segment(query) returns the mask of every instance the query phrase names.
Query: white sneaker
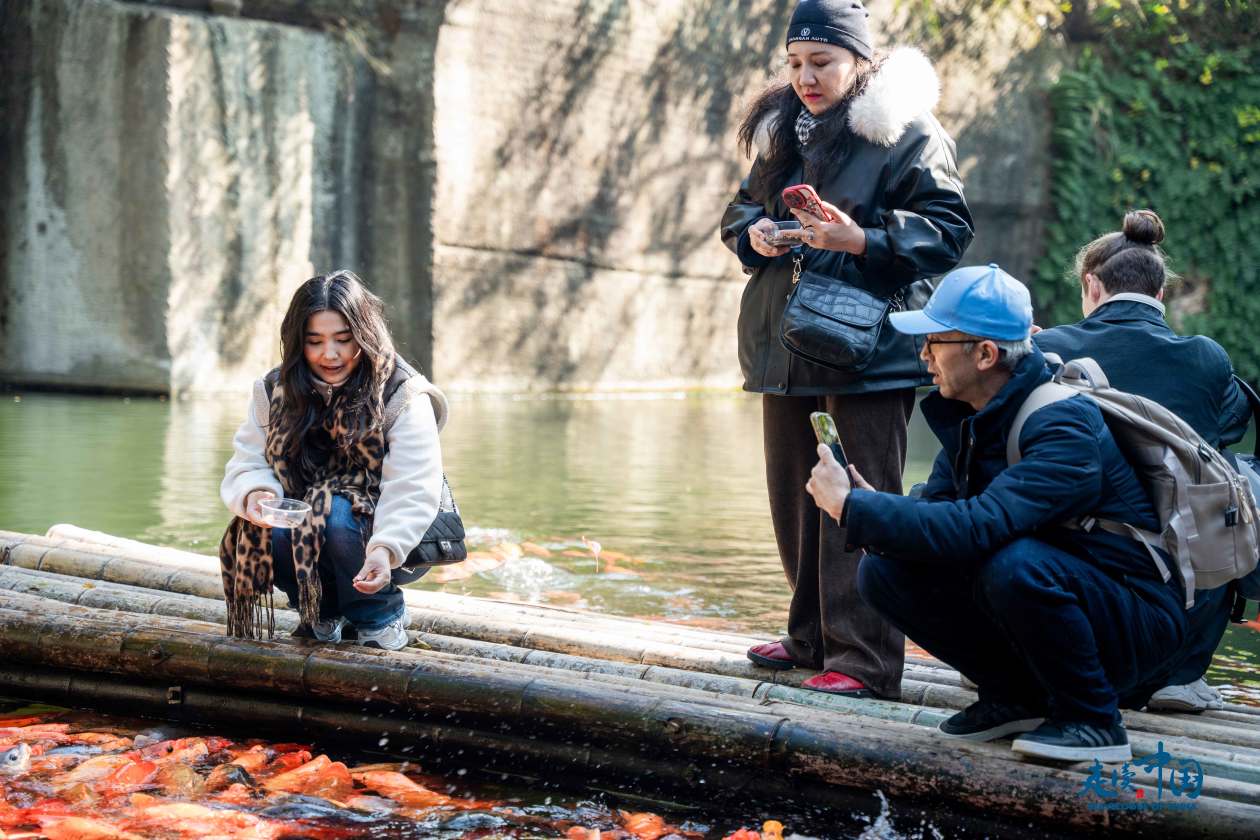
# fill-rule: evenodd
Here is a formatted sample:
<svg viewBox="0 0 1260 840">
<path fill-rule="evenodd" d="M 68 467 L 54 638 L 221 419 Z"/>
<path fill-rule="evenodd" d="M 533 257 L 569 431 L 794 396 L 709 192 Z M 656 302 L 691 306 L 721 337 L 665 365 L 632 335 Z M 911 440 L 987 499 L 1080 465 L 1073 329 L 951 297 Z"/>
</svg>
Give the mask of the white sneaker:
<svg viewBox="0 0 1260 840">
<path fill-rule="evenodd" d="M 1187 685 L 1167 686 L 1154 693 L 1148 701 L 1146 709 L 1156 711 L 1197 712 L 1224 709 L 1224 700 L 1218 690 L 1210 686 L 1202 678 Z"/>
<path fill-rule="evenodd" d="M 378 629 L 368 630 L 357 628 L 358 638 L 358 643 L 365 646 L 374 647 L 392 651 L 401 649 L 407 646 L 409 639 L 406 629 L 408 616 L 404 615 Z"/>
<path fill-rule="evenodd" d="M 314 636 L 318 641 L 336 644 L 342 642 L 342 631 L 347 622 L 345 618 L 340 616 L 332 619 L 316 621 L 311 629 Z"/>
</svg>

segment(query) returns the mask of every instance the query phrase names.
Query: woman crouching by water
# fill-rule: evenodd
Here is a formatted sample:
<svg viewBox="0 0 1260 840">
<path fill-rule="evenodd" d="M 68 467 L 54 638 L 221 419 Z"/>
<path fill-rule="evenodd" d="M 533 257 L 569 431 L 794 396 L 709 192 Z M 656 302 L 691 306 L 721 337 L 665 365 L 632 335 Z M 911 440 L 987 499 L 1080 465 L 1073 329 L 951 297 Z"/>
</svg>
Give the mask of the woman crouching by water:
<svg viewBox="0 0 1260 840">
<path fill-rule="evenodd" d="M 418 579 L 428 568 L 414 565 L 417 546 L 437 515 L 444 480 L 438 436 L 447 416 L 447 402 L 441 391 L 396 355 L 380 302 L 351 271 L 340 271 L 307 280 L 294 294 L 281 328 L 282 364 L 255 383 L 246 418 L 234 437 L 234 453 L 226 468 L 220 496 L 234 516 L 221 541 L 220 554 L 230 636 L 257 637 L 263 628 L 273 635 L 272 586 L 280 588 L 300 611 L 301 625 L 295 633 L 334 643 L 341 641 L 344 626 L 353 625 L 360 644 L 394 650 L 407 645 L 405 604 L 398 584 Z M 310 513 L 291 528 L 269 527 L 264 502 L 281 497 L 302 500 L 310 506 Z"/>
<path fill-rule="evenodd" d="M 866 11 L 858 0 L 803 0 L 794 10 L 786 36 L 787 79 L 774 84 L 755 101 L 739 132 L 746 152 L 759 148 L 750 172 L 722 218 L 721 235 L 750 276 L 742 298 L 738 324 L 738 350 L 746 390 L 763 394 L 763 435 L 771 514 L 780 556 L 792 592 L 785 638 L 751 647 L 747 656 L 760 666 L 782 669 L 800 666 L 825 671 L 803 682 L 806 688 L 856 696 L 899 697 L 904 655 L 904 637 L 858 596 L 855 577 L 860 555 L 846 546 L 845 528 L 818 509 L 803 489 L 817 458 L 809 414 L 820 411 L 832 414 L 848 457 L 875 489 L 900 493 L 915 388 L 930 381 L 915 340 L 885 326 L 870 361 L 848 370 L 833 370 L 791 355 L 780 340 L 780 326 L 798 266 L 886 299 L 927 299 L 926 278 L 953 270 L 973 237 L 973 227 L 955 161 L 954 144 L 930 112 L 938 97 L 939 82 L 928 60 L 914 49 L 896 49 L 883 56 L 873 49 Z M 781 195 L 784 187 L 812 185 L 831 221 L 788 208 Z M 803 228 L 772 239 L 778 221 L 792 221 L 794 215 Z"/>
</svg>

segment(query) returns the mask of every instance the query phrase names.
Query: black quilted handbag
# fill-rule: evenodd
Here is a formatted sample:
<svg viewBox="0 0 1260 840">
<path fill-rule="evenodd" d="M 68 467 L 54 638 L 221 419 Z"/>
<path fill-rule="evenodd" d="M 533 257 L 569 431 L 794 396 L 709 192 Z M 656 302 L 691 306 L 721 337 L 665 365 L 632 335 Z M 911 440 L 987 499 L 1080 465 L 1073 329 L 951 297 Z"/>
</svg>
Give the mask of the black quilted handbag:
<svg viewBox="0 0 1260 840">
<path fill-rule="evenodd" d="M 787 350 L 806 361 L 845 373 L 860 373 L 873 359 L 888 312 L 903 308 L 900 293 L 891 299 L 882 298 L 837 278 L 810 271 L 802 271 L 802 254 L 794 257 L 793 286 L 780 323 L 780 340 Z"/>
<path fill-rule="evenodd" d="M 450 565 L 467 559 L 464 526 L 447 480 L 443 474 L 443 488 L 437 516 L 423 536 L 419 545 L 409 554 L 401 568 L 402 572 L 412 572 L 431 566 Z"/>
</svg>

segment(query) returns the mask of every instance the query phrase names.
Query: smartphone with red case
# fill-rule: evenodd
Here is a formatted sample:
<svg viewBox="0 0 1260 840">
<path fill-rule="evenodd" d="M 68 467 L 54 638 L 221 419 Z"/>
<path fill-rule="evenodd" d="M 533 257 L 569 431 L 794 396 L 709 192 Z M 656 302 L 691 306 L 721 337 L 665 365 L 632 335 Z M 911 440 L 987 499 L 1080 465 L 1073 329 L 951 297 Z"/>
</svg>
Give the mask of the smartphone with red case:
<svg viewBox="0 0 1260 840">
<path fill-rule="evenodd" d="M 782 199 L 789 208 L 805 211 L 826 222 L 835 222 L 836 220 L 823 206 L 821 200 L 814 189 L 808 183 L 786 187 L 782 192 Z"/>
</svg>

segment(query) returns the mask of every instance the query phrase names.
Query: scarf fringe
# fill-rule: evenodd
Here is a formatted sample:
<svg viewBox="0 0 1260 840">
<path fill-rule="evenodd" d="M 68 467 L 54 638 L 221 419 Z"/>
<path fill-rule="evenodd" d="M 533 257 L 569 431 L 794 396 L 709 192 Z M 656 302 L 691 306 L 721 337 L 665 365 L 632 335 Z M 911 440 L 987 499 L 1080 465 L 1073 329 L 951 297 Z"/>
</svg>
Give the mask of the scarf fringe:
<svg viewBox="0 0 1260 840">
<path fill-rule="evenodd" d="M 227 635 L 238 638 L 259 639 L 265 627 L 267 640 L 274 639 L 275 635 L 274 595 L 270 592 L 264 593 L 254 593 L 247 597 L 230 598 L 227 602 Z"/>
<path fill-rule="evenodd" d="M 298 607 L 301 621 L 309 627 L 313 627 L 315 622 L 319 620 L 320 604 L 322 597 L 322 587 L 318 571 L 314 571 L 303 580 L 299 579 L 298 587 L 299 601 Z"/>
</svg>

